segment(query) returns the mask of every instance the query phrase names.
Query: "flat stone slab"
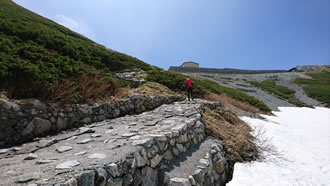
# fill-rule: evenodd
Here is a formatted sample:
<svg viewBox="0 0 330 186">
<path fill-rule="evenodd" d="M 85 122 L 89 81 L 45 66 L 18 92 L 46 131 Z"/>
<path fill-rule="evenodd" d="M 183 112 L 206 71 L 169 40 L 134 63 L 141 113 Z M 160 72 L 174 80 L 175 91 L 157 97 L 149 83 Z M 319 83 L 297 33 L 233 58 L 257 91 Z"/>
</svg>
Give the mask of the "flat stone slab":
<svg viewBox="0 0 330 186">
<path fill-rule="evenodd" d="M 67 161 L 57 165 L 56 168 L 57 169 L 69 169 L 74 167 L 80 165 L 80 162 L 76 161 L 78 160 L 73 160 L 71 161 Z"/>
<path fill-rule="evenodd" d="M 35 154 L 31 153 L 29 154 L 27 154 L 29 155 L 25 157 L 24 160 L 31 160 L 36 159 L 39 157 Z"/>
<path fill-rule="evenodd" d="M 92 140 L 88 138 L 82 140 L 78 142 L 76 143 L 78 144 L 85 144 L 91 142 Z"/>
<path fill-rule="evenodd" d="M 112 162 L 116 162 L 124 158 L 128 155 L 140 151 L 145 146 L 151 146 L 154 140 L 162 141 L 168 136 L 180 135 L 178 131 L 173 131 L 172 128 L 178 129 L 178 124 L 183 124 L 192 118 L 200 118 L 199 109 L 203 102 L 198 101 L 193 103 L 187 102 L 182 102 L 161 106 L 152 111 L 147 112 L 137 115 L 132 115 L 95 123 L 92 124 L 93 128 L 87 126 L 74 130 L 67 131 L 53 136 L 44 137 L 37 141 L 24 144 L 18 148 L 0 149 L 0 185 L 15 185 L 17 180 L 31 173 L 35 173 L 39 176 L 32 179 L 21 180 L 31 184 L 36 184 L 55 183 L 55 180 L 65 177 L 69 177 L 74 173 L 80 172 L 91 167 L 99 167 L 103 165 L 108 165 Z M 157 156 L 151 162 L 153 167 L 160 162 L 161 157 Z M 24 160 L 30 153 L 35 154 L 36 158 L 29 160 Z M 192 113 L 186 116 L 185 113 Z M 169 154 L 165 156 L 169 159 Z M 136 162 L 142 164 L 145 162 Z"/>
<path fill-rule="evenodd" d="M 87 157 L 90 159 L 103 159 L 107 157 L 107 155 L 105 154 L 97 153 L 93 153 L 95 154 L 91 154 L 91 155 Z"/>
<path fill-rule="evenodd" d="M 73 147 L 69 146 L 61 146 L 57 148 L 56 151 L 60 153 L 68 151 L 73 149 Z"/>
<path fill-rule="evenodd" d="M 4 154 L 8 152 L 10 150 L 6 149 L 0 149 L 0 154 Z"/>
</svg>

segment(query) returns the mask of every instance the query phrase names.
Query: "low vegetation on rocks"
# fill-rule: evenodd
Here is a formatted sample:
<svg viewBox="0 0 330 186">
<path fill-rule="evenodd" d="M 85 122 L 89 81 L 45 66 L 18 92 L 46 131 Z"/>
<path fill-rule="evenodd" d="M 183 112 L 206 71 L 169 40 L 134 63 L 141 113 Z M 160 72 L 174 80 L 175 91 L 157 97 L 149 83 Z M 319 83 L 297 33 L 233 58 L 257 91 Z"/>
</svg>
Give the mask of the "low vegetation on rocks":
<svg viewBox="0 0 330 186">
<path fill-rule="evenodd" d="M 307 75 L 311 77 L 310 79 L 300 78 L 295 79 L 295 83 L 303 85 L 303 89 L 308 95 L 309 96 L 316 99 L 321 102 L 325 103 L 330 108 L 330 67 L 328 67 L 329 70 L 318 73 L 307 73 Z"/>
<path fill-rule="evenodd" d="M 260 88 L 283 99 L 287 100 L 290 103 L 299 106 L 307 106 L 307 105 L 296 98 L 295 99 L 294 93 L 295 95 L 295 90 L 290 89 L 284 86 L 278 85 L 273 81 L 271 80 L 266 80 L 261 82 L 251 81 L 249 82 L 250 84 Z"/>
</svg>

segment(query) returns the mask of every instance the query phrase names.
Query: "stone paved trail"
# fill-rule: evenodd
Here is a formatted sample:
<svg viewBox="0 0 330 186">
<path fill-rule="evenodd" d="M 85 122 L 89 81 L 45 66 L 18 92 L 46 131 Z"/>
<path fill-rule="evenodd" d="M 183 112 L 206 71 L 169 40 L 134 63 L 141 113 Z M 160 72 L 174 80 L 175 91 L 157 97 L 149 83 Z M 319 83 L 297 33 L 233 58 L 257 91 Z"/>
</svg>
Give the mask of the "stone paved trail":
<svg viewBox="0 0 330 186">
<path fill-rule="evenodd" d="M 67 186 L 72 185 L 151 185 L 163 184 L 158 181 L 158 169 L 164 169 L 172 164 L 176 157 L 185 156 L 184 152 L 194 147 L 198 152 L 199 146 L 205 146 L 203 153 L 199 152 L 200 156 L 195 155 L 195 165 L 197 165 L 196 160 L 201 156 L 208 162 L 216 161 L 225 164 L 226 160 L 225 155 L 221 152 L 221 143 L 215 140 L 212 149 L 220 149 L 211 151 L 215 157 L 207 155 L 211 142 L 207 141 L 207 145 L 200 145 L 205 138 L 204 125 L 201 120 L 200 107 L 204 104 L 213 105 L 199 100 L 195 102 L 180 102 L 168 105 L 162 105 L 154 110 L 137 115 L 132 115 L 95 123 L 81 128 L 63 132 L 59 134 L 34 140 L 34 142 L 26 143 L 21 146 L 0 150 L 0 185 L 57 184 L 62 183 Z M 224 175 L 219 178 L 210 181 L 220 182 L 228 178 Z M 196 179 L 203 176 L 199 171 Z M 221 174 L 225 174 L 223 170 L 220 170 Z M 182 178 L 184 183 L 187 178 Z M 200 165 L 198 169 L 204 169 Z M 191 179 L 192 183 L 197 181 Z M 205 176 L 208 171 L 204 171 Z M 173 184 L 177 184 L 176 179 Z"/>
</svg>

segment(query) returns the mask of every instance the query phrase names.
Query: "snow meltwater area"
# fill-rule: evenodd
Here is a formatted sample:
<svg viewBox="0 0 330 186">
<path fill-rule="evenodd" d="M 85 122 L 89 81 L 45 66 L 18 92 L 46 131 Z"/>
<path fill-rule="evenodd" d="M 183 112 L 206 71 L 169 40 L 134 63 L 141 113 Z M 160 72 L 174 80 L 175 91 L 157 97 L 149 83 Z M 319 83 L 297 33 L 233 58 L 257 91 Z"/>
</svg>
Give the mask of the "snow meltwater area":
<svg viewBox="0 0 330 186">
<path fill-rule="evenodd" d="M 269 143 L 276 147 L 281 154 L 280 156 L 271 155 L 261 162 L 256 161 L 249 163 L 236 163 L 234 169 L 234 173 L 232 181 L 227 184 L 230 186 L 245 186 L 249 185 L 258 186 L 286 186 L 284 185 L 301 186 L 307 185 L 316 186 L 330 186 L 330 109 L 320 107 L 314 108 L 280 107 L 278 112 L 272 112 L 277 116 L 271 116 L 263 115 L 267 121 L 245 117 L 240 118 L 248 123 L 253 128 L 262 128 L 265 132 L 264 137 L 270 139 Z"/>
</svg>

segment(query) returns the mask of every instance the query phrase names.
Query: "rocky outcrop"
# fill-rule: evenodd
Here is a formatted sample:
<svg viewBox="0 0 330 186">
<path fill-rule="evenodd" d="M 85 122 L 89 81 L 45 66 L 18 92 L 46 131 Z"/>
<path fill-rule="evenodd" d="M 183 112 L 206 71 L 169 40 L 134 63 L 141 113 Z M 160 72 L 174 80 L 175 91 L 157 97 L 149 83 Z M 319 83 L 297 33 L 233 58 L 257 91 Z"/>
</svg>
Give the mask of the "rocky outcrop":
<svg viewBox="0 0 330 186">
<path fill-rule="evenodd" d="M 46 105 L 36 100 L 27 102 L 14 102 L 4 97 L 0 97 L 0 148 L 7 147 L 29 141 L 36 137 L 44 136 L 48 134 L 53 134 L 68 129 L 77 127 L 94 122 L 101 121 L 108 119 L 114 118 L 128 114 L 136 114 L 159 107 L 160 105 L 174 102 L 183 99 L 180 97 L 171 97 L 149 96 L 135 95 L 123 100 L 111 102 L 103 102 L 92 104 L 83 104 L 61 105 L 54 104 L 52 105 Z"/>
<path fill-rule="evenodd" d="M 287 71 L 292 72 L 320 72 L 324 70 L 328 70 L 326 69 L 330 67 L 329 65 L 300 65 L 302 66 L 297 66 Z"/>
<path fill-rule="evenodd" d="M 125 69 L 125 70 L 114 72 L 116 73 L 112 73 L 112 76 L 116 78 L 124 80 L 128 82 L 129 82 L 130 86 L 134 88 L 136 88 L 140 86 L 141 85 L 146 82 L 146 80 L 142 78 L 141 78 L 137 76 L 146 72 L 140 69 Z"/>
</svg>

